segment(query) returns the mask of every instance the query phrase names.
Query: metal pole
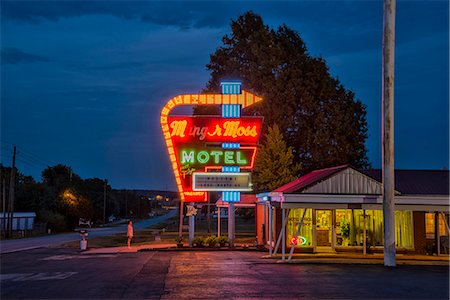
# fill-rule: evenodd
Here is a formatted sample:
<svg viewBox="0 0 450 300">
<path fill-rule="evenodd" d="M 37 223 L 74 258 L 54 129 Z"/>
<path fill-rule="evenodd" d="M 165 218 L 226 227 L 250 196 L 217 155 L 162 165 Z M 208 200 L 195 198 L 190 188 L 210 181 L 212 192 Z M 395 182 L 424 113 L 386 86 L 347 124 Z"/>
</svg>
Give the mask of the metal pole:
<svg viewBox="0 0 450 300">
<path fill-rule="evenodd" d="M 282 230 L 282 261 L 286 260 L 285 259 L 286 240 L 285 235 L 285 230 Z M 282 208 L 282 224 L 285 224 L 286 217 L 286 213 L 284 208 Z"/>
<path fill-rule="evenodd" d="M 105 225 L 106 222 L 106 193 L 107 185 L 107 181 L 105 178 L 104 183 L 104 197 L 103 201 L 104 199 L 103 216 L 103 221 Z"/>
<path fill-rule="evenodd" d="M 128 218 L 128 212 L 127 197 L 127 191 L 125 188 L 125 218 Z"/>
<path fill-rule="evenodd" d="M 450 235 L 450 228 L 445 215 L 443 212 L 440 212 L 441 215 L 443 219 L 446 226 L 447 235 Z"/>
<path fill-rule="evenodd" d="M 228 214 L 228 233 L 229 245 L 230 247 L 234 247 L 235 239 L 235 218 L 234 203 L 230 202 L 229 201 Z"/>
<path fill-rule="evenodd" d="M 195 215 L 191 215 L 190 217 L 189 215 L 189 247 L 191 247 L 193 246 L 193 242 L 195 229 Z"/>
<path fill-rule="evenodd" d="M 382 153 L 383 159 L 383 206 L 384 228 L 384 266 L 396 266 L 395 231 L 395 213 L 394 190 L 395 186 L 394 179 L 394 63 L 395 41 L 395 24 L 396 0 L 384 0 L 384 18 L 382 60 L 383 76 L 382 93 L 383 123 L 382 121 L 383 141 Z"/>
<path fill-rule="evenodd" d="M 440 255 L 440 230 L 439 217 L 439 213 L 437 212 L 436 211 L 434 217 L 435 221 L 435 231 L 436 251 L 437 255 Z"/>
<path fill-rule="evenodd" d="M 363 220 L 364 224 L 363 231 L 363 255 L 365 256 L 367 254 L 366 247 L 367 246 L 366 243 L 366 214 L 364 209 L 363 211 Z"/>
<path fill-rule="evenodd" d="M 6 235 L 6 189 L 5 178 L 3 175 L 2 182 L 2 199 L 3 205 L 2 210 L 3 214 L 2 225 L 2 230 L 5 237 Z"/>
<path fill-rule="evenodd" d="M 183 212 L 184 214 L 183 206 L 184 202 L 181 200 L 180 199 L 180 203 L 179 220 L 179 237 L 182 238 L 182 234 L 183 218 Z"/>
<path fill-rule="evenodd" d="M 14 211 L 15 181 L 15 169 L 16 151 L 16 147 L 14 144 L 13 153 L 12 164 L 10 182 L 9 189 L 9 193 L 8 214 L 8 237 L 12 237 L 12 231 L 13 223 Z"/>
<path fill-rule="evenodd" d="M 270 203 L 269 203 L 268 207 L 269 213 L 268 212 L 269 220 L 269 253 L 271 256 L 273 252 L 272 243 L 272 235 L 273 225 L 272 207 Z"/>
<path fill-rule="evenodd" d="M 281 241 L 281 231 L 277 239 L 277 241 L 275 245 L 274 251 L 273 251 L 272 255 L 276 255 L 276 254 L 278 250 L 279 245 Z M 288 222 L 289 217 L 290 213 L 290 209 L 288 209 L 287 216 L 285 220 L 285 222 L 283 222 L 282 229 L 280 230 L 285 230 L 287 222 Z"/>
<path fill-rule="evenodd" d="M 221 233 L 221 218 L 220 213 L 221 213 L 220 211 L 220 207 L 218 207 L 218 230 L 217 228 L 218 232 L 218 237 L 220 237 Z"/>
</svg>

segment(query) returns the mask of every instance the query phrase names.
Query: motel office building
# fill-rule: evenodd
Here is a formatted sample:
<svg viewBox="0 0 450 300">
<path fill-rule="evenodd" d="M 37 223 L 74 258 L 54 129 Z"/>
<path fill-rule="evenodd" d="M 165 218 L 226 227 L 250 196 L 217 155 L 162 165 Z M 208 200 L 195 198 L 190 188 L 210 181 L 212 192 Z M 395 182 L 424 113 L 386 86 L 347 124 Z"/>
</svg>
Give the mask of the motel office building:
<svg viewBox="0 0 450 300">
<path fill-rule="evenodd" d="M 289 250 L 294 243 L 294 252 L 344 252 L 348 251 L 363 252 L 364 248 L 370 253 L 383 252 L 383 216 L 381 170 L 361 171 L 349 165 L 345 165 L 311 172 L 271 192 L 258 194 L 256 212 L 258 244 L 271 244 L 273 248 L 278 240 L 282 243 L 284 231 L 285 247 Z M 448 253 L 449 170 L 435 171 L 395 170 L 395 232 L 397 253 Z"/>
</svg>

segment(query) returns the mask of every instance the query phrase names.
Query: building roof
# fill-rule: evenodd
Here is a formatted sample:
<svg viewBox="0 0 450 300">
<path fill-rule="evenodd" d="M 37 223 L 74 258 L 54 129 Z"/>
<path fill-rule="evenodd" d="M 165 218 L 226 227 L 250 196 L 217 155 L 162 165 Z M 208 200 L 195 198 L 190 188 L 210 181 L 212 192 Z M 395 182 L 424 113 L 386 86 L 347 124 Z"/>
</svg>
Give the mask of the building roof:
<svg viewBox="0 0 450 300">
<path fill-rule="evenodd" d="M 449 170 L 395 170 L 395 191 L 403 195 L 449 195 Z M 310 192 L 317 193 L 318 189 L 313 187 L 326 181 L 329 182 L 335 187 L 330 189 L 335 191 L 337 185 L 331 181 L 333 176 L 333 178 L 343 175 L 345 169 L 353 170 L 351 174 L 353 179 L 348 179 L 344 177 L 344 185 L 349 186 L 349 181 L 357 180 L 356 174 L 360 174 L 359 177 L 364 176 L 371 180 L 379 186 L 381 183 L 381 170 L 377 169 L 368 170 L 364 171 L 358 170 L 350 165 L 343 165 L 314 171 L 302 176 L 297 179 L 272 191 L 274 192 L 293 193 Z M 360 182 L 355 182 L 353 186 L 361 186 Z M 342 189 L 340 193 L 347 193 L 341 188 L 336 189 Z M 381 190 L 380 190 L 374 194 L 380 194 Z"/>
<path fill-rule="evenodd" d="M 325 179 L 351 166 L 349 165 L 343 165 L 334 167 L 318 170 L 313 171 L 307 174 L 302 176 L 297 179 L 278 188 L 273 191 L 274 192 L 292 193 L 296 192 Z"/>
<path fill-rule="evenodd" d="M 395 170 L 395 184 L 396 190 L 400 191 L 404 195 L 449 195 L 449 170 Z M 382 178 L 382 173 L 380 169 L 374 169 L 366 171 L 362 171 L 376 180 L 381 182 Z"/>
<path fill-rule="evenodd" d="M 235 205 L 237 207 L 255 207 L 257 200 L 257 198 L 255 194 L 241 194 L 241 198 L 240 202 L 236 202 Z M 219 207 L 228 207 L 228 202 L 223 202 L 221 197 L 216 203 L 216 206 Z"/>
</svg>

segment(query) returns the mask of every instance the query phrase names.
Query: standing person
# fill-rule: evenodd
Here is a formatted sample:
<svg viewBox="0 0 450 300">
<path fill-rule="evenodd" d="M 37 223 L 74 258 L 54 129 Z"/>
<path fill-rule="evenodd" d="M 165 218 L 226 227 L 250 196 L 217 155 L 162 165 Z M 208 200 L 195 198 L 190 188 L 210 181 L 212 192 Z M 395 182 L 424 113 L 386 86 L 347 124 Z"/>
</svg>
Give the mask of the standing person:
<svg viewBox="0 0 450 300">
<path fill-rule="evenodd" d="M 127 235 L 128 241 L 127 240 L 128 249 L 131 249 L 131 241 L 133 237 L 133 231 L 132 220 L 129 220 L 128 225 L 127 231 Z"/>
</svg>

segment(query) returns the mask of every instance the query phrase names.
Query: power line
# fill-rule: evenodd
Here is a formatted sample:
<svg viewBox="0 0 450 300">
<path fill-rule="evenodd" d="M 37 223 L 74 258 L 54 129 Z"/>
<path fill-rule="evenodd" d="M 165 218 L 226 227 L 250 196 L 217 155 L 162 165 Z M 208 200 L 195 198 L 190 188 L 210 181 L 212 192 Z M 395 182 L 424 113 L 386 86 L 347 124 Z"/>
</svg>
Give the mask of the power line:
<svg viewBox="0 0 450 300">
<path fill-rule="evenodd" d="M 39 163 L 45 166 L 56 165 L 56 163 L 40 156 L 27 149 L 26 149 L 21 146 L 17 146 L 18 152 L 24 156 L 27 156 L 29 159 Z M 12 151 L 12 146 L 11 147 L 10 145 L 11 149 L 6 147 L 7 146 L 2 146 L 2 148 L 8 150 Z M 6 143 L 12 145 L 14 145 L 14 144 L 7 141 L 3 140 L 2 143 Z"/>
</svg>

